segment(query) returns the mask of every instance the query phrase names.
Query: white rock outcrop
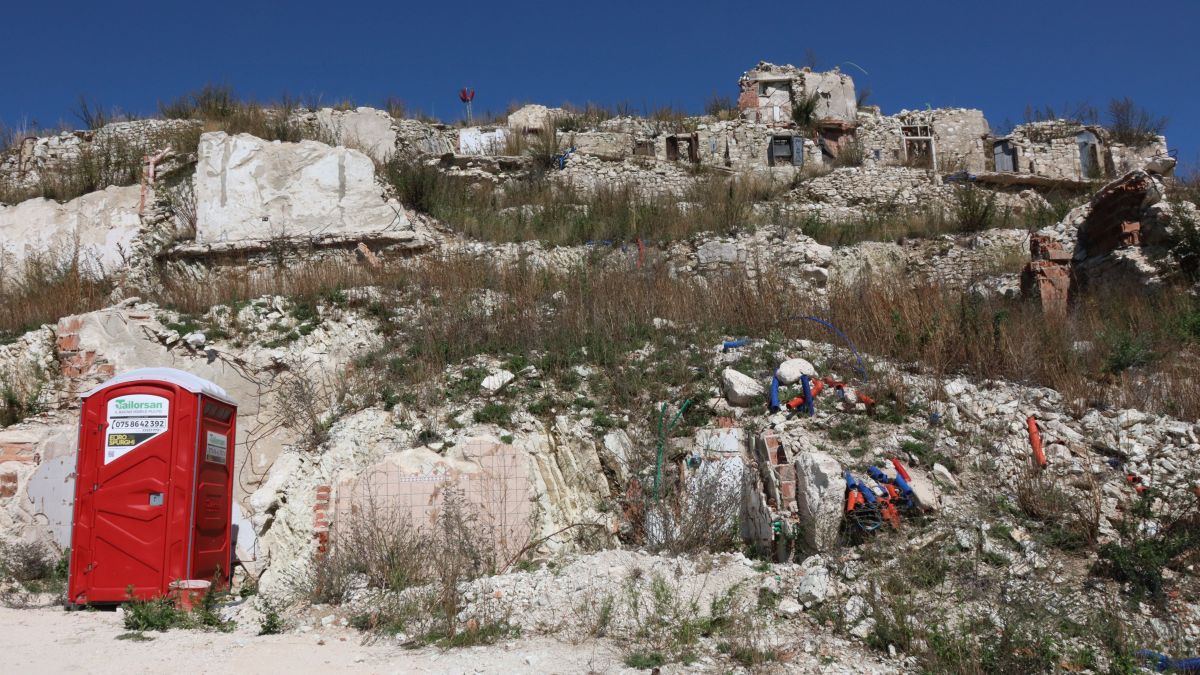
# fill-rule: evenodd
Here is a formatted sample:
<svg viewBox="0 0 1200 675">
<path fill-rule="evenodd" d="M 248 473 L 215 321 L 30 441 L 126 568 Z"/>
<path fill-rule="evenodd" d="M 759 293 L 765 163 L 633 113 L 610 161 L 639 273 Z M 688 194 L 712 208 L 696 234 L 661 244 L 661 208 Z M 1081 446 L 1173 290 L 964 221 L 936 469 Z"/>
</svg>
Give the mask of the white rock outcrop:
<svg viewBox="0 0 1200 675">
<path fill-rule="evenodd" d="M 317 111 L 316 115 L 318 123 L 325 134 L 340 145 L 361 151 L 378 162 L 387 162 L 395 152 L 397 140 L 397 134 L 391 117 L 387 112 L 367 107 L 360 107 L 352 111 L 336 111 L 331 108 L 324 108 Z"/>
<path fill-rule="evenodd" d="M 375 165 L 369 157 L 360 151 L 306 140 L 298 143 L 269 142 L 247 134 L 231 136 L 219 131 L 201 136 L 195 186 L 197 209 L 197 243 L 211 243 L 245 240 L 266 240 L 278 237 L 337 235 L 380 235 L 412 229 L 404 209 L 394 200 L 386 200 L 375 178 Z"/>
<path fill-rule="evenodd" d="M 11 206 L 0 205 L 0 277 L 32 255 L 77 256 L 85 264 L 94 264 L 110 271 L 123 266 L 141 226 L 139 214 L 140 186 L 112 187 L 85 195 L 62 204 L 43 198 L 27 200 Z"/>
</svg>

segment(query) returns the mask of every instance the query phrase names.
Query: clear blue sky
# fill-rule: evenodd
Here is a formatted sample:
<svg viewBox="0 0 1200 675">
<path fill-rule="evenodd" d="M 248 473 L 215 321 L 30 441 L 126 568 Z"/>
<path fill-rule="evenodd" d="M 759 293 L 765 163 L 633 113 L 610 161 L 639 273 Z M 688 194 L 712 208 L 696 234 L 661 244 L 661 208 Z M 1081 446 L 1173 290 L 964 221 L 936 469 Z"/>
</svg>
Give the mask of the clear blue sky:
<svg viewBox="0 0 1200 675">
<path fill-rule="evenodd" d="M 886 112 L 929 106 L 980 107 L 995 128 L 1008 118 L 1020 123 L 1027 104 L 1060 106 L 1086 100 L 1101 108 L 1111 97 L 1130 96 L 1153 112 L 1170 117 L 1167 138 L 1186 164 L 1200 161 L 1200 4 L 1191 0 L 1006 1 L 980 4 L 964 0 L 745 3 L 741 2 L 510 2 L 249 0 L 64 2 L 13 2 L 4 7 L 4 80 L 0 93 L 0 120 L 7 124 L 75 122 L 71 112 L 79 95 L 136 113 L 153 114 L 156 104 L 209 82 L 232 84 L 241 96 L 270 99 L 284 93 L 374 104 L 391 95 L 449 121 L 462 113 L 455 92 L 466 84 L 477 89 L 476 110 L 502 110 L 512 101 L 630 103 L 637 109 L 671 103 L 699 113 L 710 93 L 736 95 L 736 78 L 759 60 L 802 65 L 811 51 L 822 69 L 851 60 L 870 74 L 842 65 Z"/>
</svg>

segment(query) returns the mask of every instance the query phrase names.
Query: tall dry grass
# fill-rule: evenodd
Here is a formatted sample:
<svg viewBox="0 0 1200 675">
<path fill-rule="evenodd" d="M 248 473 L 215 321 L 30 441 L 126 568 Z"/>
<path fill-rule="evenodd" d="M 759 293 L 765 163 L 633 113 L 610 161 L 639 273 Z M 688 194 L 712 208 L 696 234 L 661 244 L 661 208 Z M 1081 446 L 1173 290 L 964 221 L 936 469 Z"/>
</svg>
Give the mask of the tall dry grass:
<svg viewBox="0 0 1200 675">
<path fill-rule="evenodd" d="M 61 317 L 97 309 L 107 305 L 114 285 L 101 268 L 76 251 L 55 255 L 47 253 L 27 257 L 19 264 L 13 264 L 0 253 L 0 344 L 10 341 L 26 331 L 34 329 L 43 324 L 54 323 Z"/>
<path fill-rule="evenodd" d="M 477 354 L 523 355 L 553 376 L 583 362 L 598 366 L 612 382 L 609 394 L 626 403 L 663 390 L 661 380 L 689 371 L 688 352 L 654 324 L 656 318 L 674 322 L 687 342 L 704 345 L 725 336 L 776 336 L 831 340 L 825 328 L 790 317 L 818 314 L 841 328 L 861 351 L 914 365 L 937 378 L 960 374 L 981 378 L 999 378 L 1057 389 L 1075 406 L 1132 406 L 1189 418 L 1200 416 L 1200 305 L 1184 292 L 1170 290 L 1151 295 L 1112 292 L 1085 298 L 1064 318 L 1046 317 L 1035 304 L 1000 298 L 989 299 L 937 286 L 912 286 L 881 279 L 850 289 L 832 290 L 825 298 L 798 295 L 779 277 L 768 273 L 752 280 L 739 276 L 701 281 L 672 277 L 664 267 L 649 263 L 644 269 L 614 269 L 596 261 L 562 272 L 496 266 L 480 259 L 428 260 L 378 271 L 337 263 L 291 267 L 273 274 L 249 276 L 232 275 L 166 283 L 160 301 L 194 313 L 205 310 L 210 302 L 230 303 L 272 293 L 315 300 L 343 289 L 370 284 L 385 291 L 382 299 L 359 306 L 384 322 L 386 338 L 366 365 L 383 369 L 397 382 L 417 383 Z M 659 369 L 629 368 L 628 354 L 650 342 L 658 346 Z"/>
<path fill-rule="evenodd" d="M 646 240 L 675 240 L 703 232 L 724 232 L 763 223 L 768 219 L 754 216 L 753 204 L 775 197 L 785 187 L 754 178 L 734 179 L 718 176 L 699 176 L 682 195 L 647 194 L 628 183 L 603 184 L 587 189 L 537 176 L 500 186 L 473 184 L 446 174 L 438 168 L 399 158 L 388 165 L 384 173 L 406 207 L 434 216 L 462 233 L 483 240 L 501 242 L 539 240 L 548 245 L 568 245 L 600 240 L 631 242 L 639 238 Z"/>
</svg>

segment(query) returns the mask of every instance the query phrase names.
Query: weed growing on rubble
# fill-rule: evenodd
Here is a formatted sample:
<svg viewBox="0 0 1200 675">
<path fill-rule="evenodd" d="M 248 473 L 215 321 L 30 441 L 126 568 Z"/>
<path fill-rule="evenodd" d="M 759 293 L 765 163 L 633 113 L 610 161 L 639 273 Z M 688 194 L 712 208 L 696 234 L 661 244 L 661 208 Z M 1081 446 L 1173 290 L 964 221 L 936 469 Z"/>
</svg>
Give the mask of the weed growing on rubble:
<svg viewBox="0 0 1200 675">
<path fill-rule="evenodd" d="M 69 249 L 56 254 L 48 253 L 26 257 L 19 267 L 6 267 L 4 254 L 0 254 L 0 344 L 11 340 L 28 330 L 32 330 L 43 324 L 54 323 L 61 317 L 92 310 L 108 304 L 113 285 L 102 268 L 75 249 Z"/>
<path fill-rule="evenodd" d="M 236 626 L 235 621 L 222 619 L 219 614 L 219 605 L 228 598 L 228 593 L 214 590 L 208 592 L 203 595 L 199 604 L 189 612 L 178 607 L 174 598 L 165 596 L 143 600 L 133 599 L 130 586 L 130 600 L 122 605 L 124 612 L 123 624 L 126 630 L 138 633 L 145 631 L 154 631 L 165 632 L 172 629 L 191 629 L 214 630 L 222 632 L 231 632 Z"/>
<path fill-rule="evenodd" d="M 267 295 L 314 299 L 332 291 L 367 286 L 380 288 L 381 298 L 351 306 L 388 319 L 381 347 L 361 359 L 363 367 L 384 375 L 393 388 L 427 380 L 482 353 L 505 359 L 520 354 L 566 391 L 580 385 L 572 367 L 585 363 L 598 370 L 613 404 L 630 409 L 644 401 L 692 394 L 687 388 L 710 380 L 688 350 L 673 342 L 681 330 L 690 344 L 706 344 L 730 335 L 768 335 L 776 329 L 788 338 L 828 339 L 822 328 L 779 319 L 787 316 L 821 315 L 843 330 L 861 351 L 916 365 L 938 378 L 958 374 L 1047 386 L 1060 391 L 1071 408 L 1117 405 L 1185 417 L 1200 416 L 1200 373 L 1194 359 L 1159 357 L 1193 353 L 1200 344 L 1197 302 L 1174 288 L 1146 296 L 1118 290 L 1084 299 L 1064 318 L 1046 317 L 1036 305 L 997 297 L 982 298 L 936 285 L 909 285 L 880 280 L 832 289 L 824 300 L 797 296 L 778 275 L 768 273 L 751 280 L 739 277 L 708 285 L 673 277 L 657 263 L 638 269 L 607 269 L 591 261 L 564 272 L 533 272 L 523 267 L 501 268 L 479 260 L 449 259 L 373 271 L 344 263 L 301 264 L 268 273 L 248 272 L 206 276 L 199 279 L 167 278 L 156 300 L 180 310 L 202 315 L 212 304 L 229 304 Z M 1153 358 L 1139 366 L 1111 374 L 1106 348 L 1095 348 L 1097 336 L 1119 329 L 1139 337 Z M 880 387 L 895 389 L 895 398 L 876 396 L 890 409 L 907 407 L 905 392 L 883 378 Z M 649 342 L 654 351 L 656 372 L 627 358 Z M 477 301 L 482 288 L 495 294 L 496 303 L 484 307 Z M 668 332 L 655 327 L 656 318 L 684 328 Z M 1131 384 L 1134 377 L 1156 382 L 1154 387 Z M 6 317 L 11 305 L 0 302 L 0 317 Z M 38 302 L 62 301 L 45 293 Z M 52 310 L 53 317 L 71 312 Z"/>
<path fill-rule="evenodd" d="M 369 610 L 353 616 L 352 624 L 360 630 L 383 634 L 406 634 L 408 647 L 435 644 L 448 648 L 490 643 L 519 634 L 519 627 L 510 621 L 505 606 L 495 603 L 476 608 L 470 618 L 461 618 L 466 605 L 460 588 L 466 581 L 505 571 L 525 549 L 529 535 L 522 523 L 507 522 L 503 513 L 498 514 L 470 502 L 456 490 L 446 490 L 435 525 L 415 527 L 408 516 L 400 516 L 397 509 L 383 508 L 382 500 L 370 495 L 362 509 L 352 513 L 333 535 L 328 552 L 314 559 L 309 576 L 295 581 L 294 590 L 307 601 L 340 605 L 350 600 L 353 592 L 364 590 L 375 595 Z"/>
<path fill-rule="evenodd" d="M 1095 572 L 1127 584 L 1134 598 L 1146 598 L 1161 602 L 1165 596 L 1165 569 L 1194 563 L 1200 556 L 1200 506 L 1192 504 L 1169 513 L 1156 513 L 1155 502 L 1161 500 L 1156 490 L 1151 488 L 1143 492 L 1126 515 L 1116 526 L 1120 536 L 1117 540 L 1101 546 Z"/>
<path fill-rule="evenodd" d="M 1079 487 L 1070 487 L 1070 493 L 1055 480 L 1031 468 L 1023 476 L 1018 482 L 1016 491 L 1017 503 L 1023 514 L 1042 524 L 1042 538 L 1047 544 L 1063 550 L 1075 550 L 1095 545 L 1098 539 L 1101 519 L 1101 496 L 1099 486 L 1092 480 Z"/>
</svg>

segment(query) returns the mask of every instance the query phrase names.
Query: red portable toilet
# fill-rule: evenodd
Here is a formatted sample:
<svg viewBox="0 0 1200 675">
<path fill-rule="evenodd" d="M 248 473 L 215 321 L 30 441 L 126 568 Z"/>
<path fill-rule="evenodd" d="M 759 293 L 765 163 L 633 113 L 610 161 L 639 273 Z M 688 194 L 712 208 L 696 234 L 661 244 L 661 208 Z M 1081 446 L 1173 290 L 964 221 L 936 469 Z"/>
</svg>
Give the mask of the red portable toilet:
<svg viewBox="0 0 1200 675">
<path fill-rule="evenodd" d="M 75 605 L 127 601 L 130 590 L 139 599 L 159 597 L 190 581 L 215 581 L 225 585 L 230 576 L 232 485 L 236 413 L 236 404 L 220 386 L 191 374 L 171 368 L 142 368 L 119 375 L 83 394 L 76 476 L 68 598 Z"/>
</svg>

